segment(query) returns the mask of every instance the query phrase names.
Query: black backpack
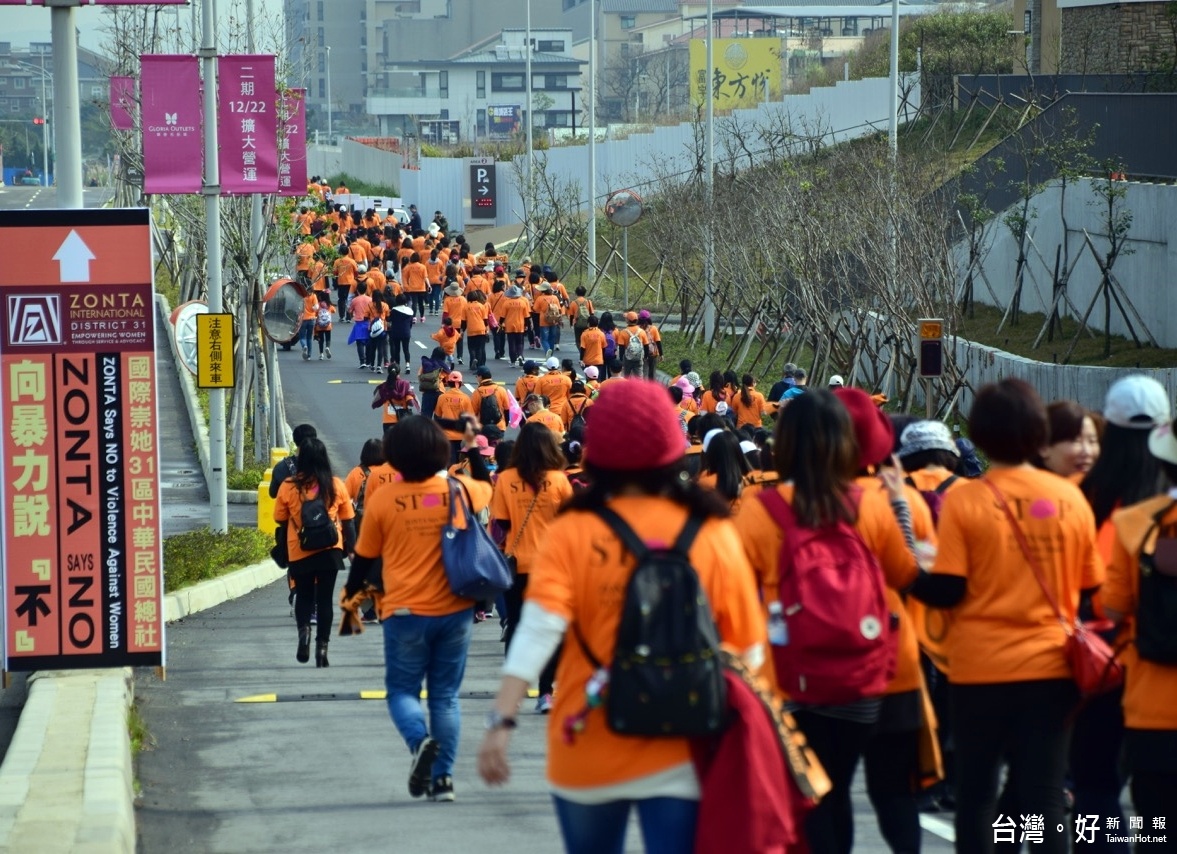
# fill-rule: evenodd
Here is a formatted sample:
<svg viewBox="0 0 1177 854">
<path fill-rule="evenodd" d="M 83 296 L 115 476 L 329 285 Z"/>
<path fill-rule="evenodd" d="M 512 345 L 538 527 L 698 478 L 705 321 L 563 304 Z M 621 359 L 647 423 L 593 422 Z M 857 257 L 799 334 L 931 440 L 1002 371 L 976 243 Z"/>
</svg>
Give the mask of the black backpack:
<svg viewBox="0 0 1177 854">
<path fill-rule="evenodd" d="M 618 735 L 688 737 L 716 734 L 725 723 L 726 689 L 718 635 L 706 595 L 687 554 L 704 520 L 692 514 L 671 549 L 649 549 L 622 518 L 609 508 L 601 508 L 596 511 L 637 560 L 627 584 L 605 698 L 607 725 Z M 576 638 L 587 659 L 597 671 L 604 667 L 590 650 L 574 624 Z"/>
<path fill-rule="evenodd" d="M 503 417 L 503 413 L 497 399 L 497 390 L 493 390 L 489 393 L 481 396 L 479 407 L 479 420 L 482 425 L 481 433 L 490 440 L 496 440 L 502 438 L 503 432 L 499 425 Z"/>
<path fill-rule="evenodd" d="M 586 396 L 579 409 L 573 409 L 573 416 L 570 420 L 569 426 L 569 430 L 579 430 L 583 431 L 586 425 L 586 419 L 584 413 L 590 404 L 589 400 Z M 571 401 L 567 405 L 572 406 Z"/>
<path fill-rule="evenodd" d="M 1157 539 L 1152 553 L 1144 553 L 1143 548 L 1164 518 L 1176 505 L 1170 504 L 1154 515 L 1153 522 L 1142 543 L 1142 549 L 1139 559 L 1139 584 L 1135 620 L 1137 650 L 1141 659 L 1164 665 L 1177 665 L 1177 540 L 1161 536 Z"/>
<path fill-rule="evenodd" d="M 321 497 L 304 500 L 301 506 L 301 526 L 298 533 L 300 547 L 305 551 L 312 552 L 335 547 L 338 543 L 339 531 L 337 525 L 330 517 L 325 503 Z"/>
<path fill-rule="evenodd" d="M 917 489 L 930 510 L 934 526 L 938 523 L 946 492 L 960 477 L 954 474 L 942 482 L 933 490 L 919 490 L 911 476 L 905 477 L 905 484 Z"/>
</svg>

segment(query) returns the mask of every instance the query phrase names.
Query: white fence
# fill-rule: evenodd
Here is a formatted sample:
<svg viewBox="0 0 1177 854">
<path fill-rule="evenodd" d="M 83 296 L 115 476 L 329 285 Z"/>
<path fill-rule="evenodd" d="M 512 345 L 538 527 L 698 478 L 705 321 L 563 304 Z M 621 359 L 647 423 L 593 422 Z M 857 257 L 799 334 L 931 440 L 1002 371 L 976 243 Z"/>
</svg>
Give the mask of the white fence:
<svg viewBox="0 0 1177 854">
<path fill-rule="evenodd" d="M 1177 264 L 1177 186 L 1128 182 L 1122 208 L 1134 214 L 1125 247 L 1112 270 L 1132 305 L 1162 347 L 1177 347 L 1177 311 L 1171 291 Z M 1071 271 L 1067 291 L 1079 314 L 1064 305 L 1059 308 L 1063 315 L 1079 320 L 1092 301 L 1101 280 L 1100 268 L 1085 243 L 1084 230 L 1102 259 L 1108 251 L 1106 202 L 1092 191 L 1093 182 L 1085 178 L 1068 186 L 1064 206 Z M 1023 311 L 1045 313 L 1051 303 L 1056 249 L 1063 241 L 1063 222 L 1060 216 L 1060 188 L 1056 182 L 1032 200 L 1028 257 L 1021 304 Z M 977 279 L 974 289 L 976 301 L 1005 309 L 1014 291 L 1018 246 L 1011 232 L 1002 222 L 1004 211 L 989 224 L 980 269 L 989 285 Z M 1112 333 L 1129 336 L 1128 328 L 1113 301 L 1110 324 Z M 964 281 L 967 264 L 967 245 L 957 244 L 958 281 Z M 1102 296 L 1089 319 L 1095 328 L 1103 331 L 1103 301 Z M 1133 317 L 1133 325 L 1140 335 L 1139 323 Z"/>
<path fill-rule="evenodd" d="M 786 95 L 782 101 L 764 103 L 716 120 L 716 158 L 722 159 L 738 127 L 747 139 L 753 154 L 740 157 L 744 166 L 767 155 L 767 145 L 757 148 L 756 129 L 772 129 L 783 143 L 782 131 L 790 131 L 799 137 L 829 144 L 885 130 L 889 119 L 889 90 L 887 78 L 842 82 L 801 95 Z M 443 210 L 453 230 L 467 228 L 470 208 L 468 167 L 466 159 L 420 158 L 420 169 L 403 169 L 398 156 L 346 140 L 342 141 L 337 169 L 330 157 L 331 150 L 312 145 L 308 157 L 309 174 L 334 174 L 340 170 L 362 181 L 395 187 L 406 203 L 416 203 L 425 220 L 435 210 Z M 680 174 L 686 179 L 694 165 L 695 127 L 691 122 L 672 126 L 659 126 L 598 142 L 596 150 L 596 206 L 599 211 L 611 190 L 630 188 L 640 191 L 660 176 Z M 587 203 L 587 144 L 554 147 L 545 152 L 549 177 L 562 184 L 574 181 Z M 497 220 L 477 223 L 503 226 L 522 222 L 523 203 L 514 168 L 510 162 L 497 163 Z M 913 114 L 920 97 L 918 81 L 904 81 L 904 91 L 908 92 L 901 121 Z"/>
</svg>

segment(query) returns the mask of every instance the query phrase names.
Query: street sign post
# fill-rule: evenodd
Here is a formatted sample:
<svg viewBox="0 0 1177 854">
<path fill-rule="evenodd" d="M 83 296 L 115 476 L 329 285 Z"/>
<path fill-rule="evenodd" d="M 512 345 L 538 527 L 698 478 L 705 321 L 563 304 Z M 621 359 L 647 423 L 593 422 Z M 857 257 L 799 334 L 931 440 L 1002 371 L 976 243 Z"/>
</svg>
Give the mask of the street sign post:
<svg viewBox="0 0 1177 854">
<path fill-rule="evenodd" d="M 197 348 L 197 386 L 201 388 L 231 388 L 235 386 L 234 329 L 234 316 L 229 313 L 212 314 L 204 313 L 196 316 Z"/>
<path fill-rule="evenodd" d="M 924 380 L 927 418 L 931 418 L 934 411 L 931 379 L 943 377 L 944 320 L 939 318 L 924 318 L 917 320 L 918 332 L 917 350 L 918 374 Z"/>
<path fill-rule="evenodd" d="M 0 250 L 8 261 L 0 267 L 0 413 L 3 424 L 0 481 L 5 499 L 0 522 L 5 671 L 163 665 L 164 640 L 153 285 L 149 213 L 146 209 L 0 210 Z"/>
<path fill-rule="evenodd" d="M 475 220 L 494 220 L 497 216 L 497 187 L 496 164 L 493 157 L 470 158 L 470 219 Z"/>
</svg>

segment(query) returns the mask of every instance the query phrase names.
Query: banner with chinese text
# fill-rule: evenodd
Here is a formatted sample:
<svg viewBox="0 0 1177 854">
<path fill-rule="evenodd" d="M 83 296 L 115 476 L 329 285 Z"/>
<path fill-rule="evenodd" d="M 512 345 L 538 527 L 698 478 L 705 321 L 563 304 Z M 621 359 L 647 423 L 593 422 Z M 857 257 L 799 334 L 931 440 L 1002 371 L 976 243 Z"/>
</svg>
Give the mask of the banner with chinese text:
<svg viewBox="0 0 1177 854">
<path fill-rule="evenodd" d="M 141 59 L 141 112 L 143 144 L 144 193 L 149 194 L 198 194 L 202 188 L 203 152 L 202 136 L 203 127 L 202 88 L 198 57 L 183 55 L 143 55 Z"/>
<path fill-rule="evenodd" d="M 275 57 L 271 55 L 227 55 L 218 58 L 218 151 L 221 195 L 260 193 L 274 193 L 278 191 L 278 98 L 275 79 Z"/>
<path fill-rule="evenodd" d="M 0 565 L 3 569 L 4 667 L 7 671 L 163 665 L 164 641 L 155 343 L 149 212 L 145 209 L 0 211 L 0 244 L 14 263 L 0 265 L 0 420 L 4 425 L 0 474 L 6 499 L 0 523 Z M 29 246 L 46 247 L 46 252 L 27 252 Z"/>
<path fill-rule="evenodd" d="M 307 192 L 308 177 L 307 173 L 305 89 L 287 89 L 282 99 L 281 131 L 279 135 L 279 196 L 304 196 Z"/>
</svg>

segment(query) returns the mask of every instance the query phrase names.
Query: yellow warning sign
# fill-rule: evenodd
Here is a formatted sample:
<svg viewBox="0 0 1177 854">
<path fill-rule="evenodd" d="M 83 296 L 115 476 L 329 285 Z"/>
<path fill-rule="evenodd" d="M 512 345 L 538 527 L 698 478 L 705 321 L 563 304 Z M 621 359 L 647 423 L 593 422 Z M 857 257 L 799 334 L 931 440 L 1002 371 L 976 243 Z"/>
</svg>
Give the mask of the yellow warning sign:
<svg viewBox="0 0 1177 854">
<path fill-rule="evenodd" d="M 943 337 L 943 321 L 939 319 L 919 319 L 920 340 L 928 340 L 939 339 Z"/>
<path fill-rule="evenodd" d="M 197 386 L 201 388 L 232 388 L 235 384 L 235 369 L 233 335 L 233 315 L 203 313 L 196 315 L 197 373 Z"/>
</svg>

